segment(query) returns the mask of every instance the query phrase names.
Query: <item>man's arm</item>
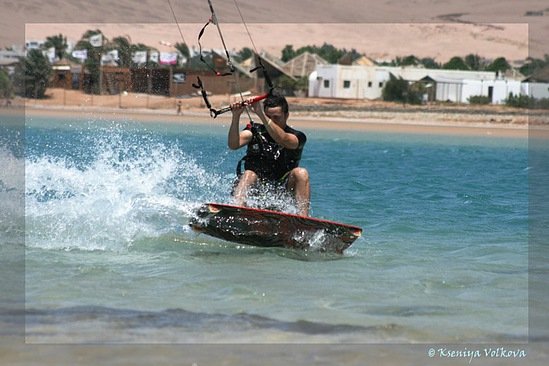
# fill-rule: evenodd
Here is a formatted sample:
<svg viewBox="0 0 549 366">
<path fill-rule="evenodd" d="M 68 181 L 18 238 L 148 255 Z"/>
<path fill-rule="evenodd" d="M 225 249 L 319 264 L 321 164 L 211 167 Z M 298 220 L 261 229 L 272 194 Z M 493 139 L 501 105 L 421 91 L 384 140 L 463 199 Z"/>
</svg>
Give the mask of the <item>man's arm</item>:
<svg viewBox="0 0 549 366">
<path fill-rule="evenodd" d="M 239 125 L 240 117 L 244 109 L 244 108 L 240 103 L 236 103 L 231 106 L 232 108 L 232 118 L 231 125 L 229 129 L 228 138 L 228 146 L 231 150 L 235 150 L 247 144 L 251 141 L 252 135 L 251 131 L 240 131 Z"/>
<path fill-rule="evenodd" d="M 264 123 L 267 131 L 272 138 L 280 145 L 285 148 L 292 150 L 299 148 L 299 141 L 296 135 L 286 132 L 274 122 L 268 119 L 266 124 Z"/>
<path fill-rule="evenodd" d="M 292 150 L 299 148 L 299 140 L 296 135 L 286 132 L 273 121 L 267 118 L 264 113 L 262 103 L 258 102 L 253 105 L 254 112 L 256 113 L 261 120 L 270 136 L 275 140 L 275 142 L 285 148 Z"/>
</svg>

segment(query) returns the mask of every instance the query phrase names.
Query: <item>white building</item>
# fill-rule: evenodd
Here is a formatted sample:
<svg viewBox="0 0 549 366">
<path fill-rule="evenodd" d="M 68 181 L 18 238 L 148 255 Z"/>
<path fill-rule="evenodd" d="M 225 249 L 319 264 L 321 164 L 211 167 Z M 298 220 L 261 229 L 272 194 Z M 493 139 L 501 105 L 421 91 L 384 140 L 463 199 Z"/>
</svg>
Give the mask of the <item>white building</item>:
<svg viewBox="0 0 549 366">
<path fill-rule="evenodd" d="M 382 90 L 385 82 L 391 78 L 389 72 L 380 67 L 370 66 L 332 65 L 318 65 L 315 71 L 310 74 L 309 79 L 309 97 L 334 98 L 365 99 L 376 99 L 381 97 Z"/>
<path fill-rule="evenodd" d="M 472 78 L 454 79 L 439 77 L 432 77 L 428 76 L 420 81 L 428 83 L 431 82 L 435 90 L 433 100 L 442 101 L 447 101 L 459 103 L 468 103 L 470 97 L 477 96 L 488 96 L 493 104 L 503 104 L 510 94 L 518 95 L 523 92 L 522 84 L 519 80 L 497 79 L 476 79 Z"/>
<path fill-rule="evenodd" d="M 24 57 L 25 55 L 24 51 L 12 50 L 0 50 L 0 67 L 3 66 L 11 66 L 16 64 L 19 63 L 20 58 Z"/>
<path fill-rule="evenodd" d="M 524 94 L 537 99 L 549 98 L 549 66 L 536 71 L 535 73 L 524 80 L 523 81 L 525 91 Z"/>
<path fill-rule="evenodd" d="M 524 93 L 523 86 L 520 80 L 504 79 L 503 78 L 494 80 L 493 85 L 488 87 L 488 96 L 490 96 L 493 104 L 505 104 L 506 99 L 508 99 L 511 94 L 516 96 Z M 492 92 L 489 89 L 493 87 Z"/>
<path fill-rule="evenodd" d="M 492 103 L 501 104 L 512 93 L 516 95 L 521 93 L 521 81 L 501 78 L 494 72 L 430 69 L 410 67 L 363 66 L 319 65 L 309 77 L 309 97 L 316 97 L 360 99 L 381 99 L 383 88 L 392 75 L 397 78 L 401 78 L 411 83 L 418 82 L 424 83 L 428 92 L 427 98 L 431 100 L 448 101 L 459 103 L 468 103 L 468 98 L 472 96 L 483 95 L 491 98 Z"/>
<path fill-rule="evenodd" d="M 43 46 L 45 42 L 46 41 L 40 40 L 27 40 L 25 43 L 25 48 L 26 50 L 37 49 L 41 49 Z"/>
<path fill-rule="evenodd" d="M 536 99 L 549 98 L 549 83 L 535 82 L 525 82 L 524 85 L 524 94 Z"/>
</svg>

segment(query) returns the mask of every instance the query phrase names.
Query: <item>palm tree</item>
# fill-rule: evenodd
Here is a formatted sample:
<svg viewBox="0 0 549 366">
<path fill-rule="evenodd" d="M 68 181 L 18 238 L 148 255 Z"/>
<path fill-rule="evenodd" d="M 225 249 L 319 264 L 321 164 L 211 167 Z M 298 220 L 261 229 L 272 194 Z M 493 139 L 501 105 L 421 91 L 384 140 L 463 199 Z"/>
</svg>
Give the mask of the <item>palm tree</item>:
<svg viewBox="0 0 549 366">
<path fill-rule="evenodd" d="M 86 91 L 94 94 L 100 94 L 100 82 L 101 78 L 100 74 L 101 70 L 100 63 L 102 53 L 103 54 L 105 46 L 95 47 L 90 43 L 90 38 L 99 34 L 103 37 L 103 45 L 105 42 L 105 38 L 101 31 L 99 29 L 95 30 L 89 30 L 85 32 L 80 40 L 76 43 L 75 49 L 80 50 L 87 50 L 87 58 L 84 64 L 89 73 L 89 78 L 87 87 L 85 87 Z"/>
<path fill-rule="evenodd" d="M 511 68 L 510 64 L 507 61 L 504 57 L 498 57 L 489 65 L 486 68 L 487 71 L 502 72 L 504 72 Z"/>
<path fill-rule="evenodd" d="M 238 52 L 236 58 L 238 62 L 241 62 L 248 59 L 254 55 L 254 54 L 253 50 L 248 47 L 244 47 Z"/>
<path fill-rule="evenodd" d="M 435 59 L 430 57 L 425 57 L 420 60 L 420 62 L 425 68 L 432 69 L 440 69 L 440 65 L 441 64 L 437 63 Z"/>
<path fill-rule="evenodd" d="M 282 53 L 281 60 L 285 62 L 287 62 L 296 56 L 296 52 L 293 48 L 293 46 L 288 44 L 283 48 Z"/>
<path fill-rule="evenodd" d="M 95 29 L 97 30 L 87 30 L 83 35 L 81 38 L 83 40 L 87 40 L 91 37 L 100 34 L 104 37 L 100 29 Z"/>
<path fill-rule="evenodd" d="M 186 61 L 184 62 L 188 63 L 190 58 L 190 54 L 188 46 L 187 47 L 186 43 L 176 43 L 175 46 L 176 50 L 184 57 Z"/>
<path fill-rule="evenodd" d="M 46 88 L 51 72 L 51 66 L 46 56 L 43 55 L 42 51 L 35 49 L 33 49 L 28 52 L 27 57 L 23 58 L 17 67 L 16 75 L 17 77 L 17 84 L 21 86 L 24 96 L 30 98 L 43 98 L 45 94 Z"/>
<path fill-rule="evenodd" d="M 53 47 L 55 50 L 55 54 L 57 59 L 62 60 L 64 57 L 66 50 L 68 47 L 67 42 L 67 38 L 65 37 L 61 34 L 58 35 L 50 36 L 46 38 L 46 42 L 44 43 L 44 47 L 49 48 Z"/>
<path fill-rule="evenodd" d="M 481 57 L 477 54 L 470 54 L 466 56 L 464 61 L 469 68 L 476 71 L 481 70 L 482 66 L 482 61 Z"/>
<path fill-rule="evenodd" d="M 122 67 L 130 67 L 132 62 L 132 46 L 130 41 L 127 37 L 119 36 L 112 39 L 110 45 L 113 49 L 117 49 L 119 53 L 119 65 Z"/>
<path fill-rule="evenodd" d="M 408 55 L 407 57 L 401 58 L 397 57 L 397 61 L 399 66 L 415 66 L 419 64 L 420 64 L 420 60 L 414 55 Z"/>
<path fill-rule="evenodd" d="M 532 75 L 534 72 L 547 66 L 549 66 L 549 54 L 545 54 L 543 59 L 539 59 L 531 57 L 526 58 L 527 62 L 518 70 L 524 75 Z"/>
<path fill-rule="evenodd" d="M 131 44 L 130 49 L 130 54 L 132 55 L 136 52 L 143 51 L 152 52 L 153 50 L 152 48 L 142 43 L 138 43 L 136 44 Z M 133 67 L 137 66 L 133 61 L 133 59 L 131 59 L 131 66 Z M 148 59 L 147 62 L 145 64 L 146 67 L 150 67 Z"/>
<path fill-rule="evenodd" d="M 442 66 L 443 69 L 456 70 L 469 70 L 469 67 L 461 57 L 456 56 L 454 57 L 453 57 L 446 63 Z"/>
<path fill-rule="evenodd" d="M 13 86 L 11 81 L 7 72 L 2 69 L 0 69 L 0 97 L 3 98 L 11 98 L 13 93 Z"/>
</svg>

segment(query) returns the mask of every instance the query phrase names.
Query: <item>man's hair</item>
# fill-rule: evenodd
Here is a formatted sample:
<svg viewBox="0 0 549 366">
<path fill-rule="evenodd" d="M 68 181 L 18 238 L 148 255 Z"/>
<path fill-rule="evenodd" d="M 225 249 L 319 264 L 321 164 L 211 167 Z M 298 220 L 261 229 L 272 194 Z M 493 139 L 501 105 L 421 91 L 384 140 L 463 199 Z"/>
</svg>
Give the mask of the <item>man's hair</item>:
<svg viewBox="0 0 549 366">
<path fill-rule="evenodd" d="M 264 109 L 270 108 L 281 107 L 284 114 L 288 114 L 289 110 L 289 107 L 286 99 L 283 95 L 276 91 L 273 91 L 268 95 L 264 102 Z"/>
</svg>

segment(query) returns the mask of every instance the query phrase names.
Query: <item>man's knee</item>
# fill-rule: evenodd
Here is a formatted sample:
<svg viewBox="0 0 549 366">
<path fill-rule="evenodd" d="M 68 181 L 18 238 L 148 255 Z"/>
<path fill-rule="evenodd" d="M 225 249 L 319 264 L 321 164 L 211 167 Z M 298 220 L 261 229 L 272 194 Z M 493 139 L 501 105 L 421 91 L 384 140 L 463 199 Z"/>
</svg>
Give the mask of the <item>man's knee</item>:
<svg viewBox="0 0 549 366">
<path fill-rule="evenodd" d="M 308 172 L 305 168 L 299 167 L 292 169 L 291 175 L 296 181 L 303 182 L 308 182 L 309 180 L 309 176 Z"/>
<path fill-rule="evenodd" d="M 253 171 L 249 170 L 245 170 L 243 174 L 241 175 L 239 180 L 240 182 L 244 182 L 247 184 L 252 184 L 256 182 L 258 178 L 257 174 Z"/>
<path fill-rule="evenodd" d="M 238 179 L 235 184 L 232 191 L 232 195 L 235 197 L 237 205 L 245 205 L 246 196 L 247 196 L 249 188 L 254 185 L 258 178 L 257 174 L 254 171 L 246 170 Z"/>
<path fill-rule="evenodd" d="M 251 170 L 245 170 L 243 174 L 243 177 L 246 178 L 257 178 L 257 174 L 253 171 Z"/>
<path fill-rule="evenodd" d="M 240 176 L 237 180 L 236 186 L 243 186 L 247 187 L 253 184 L 257 181 L 258 177 L 256 173 L 253 171 L 249 170 L 245 170 Z"/>
</svg>

